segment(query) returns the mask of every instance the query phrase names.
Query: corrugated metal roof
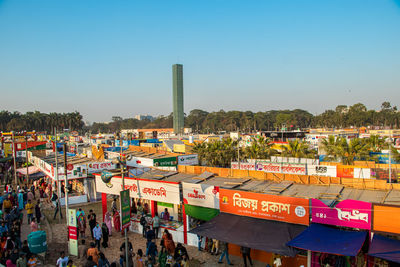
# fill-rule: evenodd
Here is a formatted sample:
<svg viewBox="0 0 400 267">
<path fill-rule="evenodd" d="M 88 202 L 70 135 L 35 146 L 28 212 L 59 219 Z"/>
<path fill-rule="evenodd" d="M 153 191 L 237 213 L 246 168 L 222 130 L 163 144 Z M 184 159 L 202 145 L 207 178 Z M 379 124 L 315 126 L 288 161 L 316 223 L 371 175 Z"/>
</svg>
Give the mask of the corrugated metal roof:
<svg viewBox="0 0 400 267">
<path fill-rule="evenodd" d="M 209 179 L 201 183 L 203 183 L 209 185 L 223 187 L 221 188 L 231 189 L 236 188 L 242 185 L 246 182 L 250 180 L 251 179 L 245 178 L 231 178 L 217 177 L 213 177 Z"/>
</svg>

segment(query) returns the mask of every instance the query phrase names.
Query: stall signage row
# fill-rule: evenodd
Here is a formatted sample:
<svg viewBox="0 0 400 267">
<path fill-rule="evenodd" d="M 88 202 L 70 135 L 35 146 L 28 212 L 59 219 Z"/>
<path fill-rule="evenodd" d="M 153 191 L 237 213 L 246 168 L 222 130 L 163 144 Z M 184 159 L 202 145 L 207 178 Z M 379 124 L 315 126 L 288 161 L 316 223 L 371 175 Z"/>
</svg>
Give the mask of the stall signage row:
<svg viewBox="0 0 400 267">
<path fill-rule="evenodd" d="M 389 205 L 373 204 L 373 231 L 388 233 L 393 234 L 400 234 L 400 207 L 398 206 Z"/>
<path fill-rule="evenodd" d="M 117 177 L 112 177 L 109 183 L 104 183 L 100 175 L 96 175 L 96 186 L 97 192 L 106 193 L 108 194 L 119 195 L 121 190 L 129 190 L 130 196 L 132 198 L 141 198 L 151 200 L 158 201 L 175 204 L 180 204 L 180 191 L 178 183 L 168 183 L 160 181 L 141 180 L 130 178 L 125 178 L 125 188 L 123 188 L 122 183 L 122 179 Z"/>
<path fill-rule="evenodd" d="M 181 155 L 177 157 L 178 159 L 178 165 L 187 165 L 189 166 L 194 165 L 198 165 L 199 163 L 198 155 L 196 154 L 191 154 L 187 155 Z"/>
<path fill-rule="evenodd" d="M 307 199 L 298 198 L 264 194 L 242 191 L 224 189 L 220 189 L 220 211 L 222 212 L 251 217 L 263 219 L 279 221 L 298 224 L 309 225 L 309 200 Z"/>
<path fill-rule="evenodd" d="M 159 167 L 176 167 L 178 163 L 177 162 L 177 157 L 164 157 L 162 158 L 155 158 L 154 161 L 154 166 Z"/>
<path fill-rule="evenodd" d="M 315 223 L 327 224 L 332 225 L 371 230 L 372 208 L 371 203 L 361 201 L 353 200 L 348 199 L 340 202 L 332 208 L 326 205 L 320 200 L 316 199 L 312 199 L 312 222 Z"/>
<path fill-rule="evenodd" d="M 204 207 L 216 209 L 219 209 L 220 205 L 219 204 L 219 187 L 205 184 L 198 184 L 188 183 L 182 182 L 183 198 L 184 203 L 191 205 Z"/>
<path fill-rule="evenodd" d="M 102 171 L 103 170 L 109 170 L 116 169 L 116 164 L 112 163 L 111 161 L 107 162 L 99 162 L 89 163 L 88 166 L 88 173 L 97 173 Z"/>
<path fill-rule="evenodd" d="M 352 166 L 342 166 L 338 167 L 336 166 L 316 165 L 312 164 L 275 162 L 268 162 L 264 160 L 259 161 L 255 161 L 239 163 L 237 162 L 231 162 L 231 169 L 252 170 L 262 171 L 266 172 L 275 173 L 294 174 L 301 175 L 308 175 L 327 176 L 331 177 L 354 178 L 362 178 L 367 179 L 371 178 L 371 169 L 367 168 L 356 168 Z"/>
</svg>

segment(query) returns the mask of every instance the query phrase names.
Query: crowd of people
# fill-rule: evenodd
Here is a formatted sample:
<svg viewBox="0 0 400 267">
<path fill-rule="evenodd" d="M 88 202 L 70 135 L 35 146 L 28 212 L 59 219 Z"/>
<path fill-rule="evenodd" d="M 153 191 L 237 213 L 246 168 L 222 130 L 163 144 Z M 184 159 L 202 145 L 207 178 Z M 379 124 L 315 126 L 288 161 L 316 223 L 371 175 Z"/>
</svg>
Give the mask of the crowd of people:
<svg viewBox="0 0 400 267">
<path fill-rule="evenodd" d="M 35 192 L 37 188 L 34 184 L 28 188 L 26 185 L 22 187 L 18 186 L 13 188 L 14 187 L 8 184 L 4 188 L 4 192 L 0 196 L 0 251 L 0 266 L 15 267 L 36 266 L 38 263 L 38 257 L 30 251 L 27 240 L 21 241 L 21 228 L 23 223 L 29 224 L 31 233 L 39 230 L 42 216 L 41 209 L 42 207 L 40 199 L 35 197 Z M 24 218 L 24 211 L 27 214 L 25 222 Z"/>
</svg>

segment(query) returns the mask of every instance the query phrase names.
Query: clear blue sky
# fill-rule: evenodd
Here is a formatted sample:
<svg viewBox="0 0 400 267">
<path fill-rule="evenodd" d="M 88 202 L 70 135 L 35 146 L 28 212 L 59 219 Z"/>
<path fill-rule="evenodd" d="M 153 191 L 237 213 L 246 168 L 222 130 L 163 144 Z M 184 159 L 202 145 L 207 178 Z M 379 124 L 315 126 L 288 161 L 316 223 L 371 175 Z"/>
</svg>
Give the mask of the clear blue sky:
<svg viewBox="0 0 400 267">
<path fill-rule="evenodd" d="M 169 114 L 172 110 L 172 63 L 184 64 L 185 112 L 198 108 L 210 111 L 223 110 L 259 110 L 303 108 L 315 114 L 339 104 L 365 103 L 368 108 L 378 109 L 385 99 L 399 106 L 400 90 L 400 0 L 233 0 L 181 0 L 140 1 L 96 0 L 0 0 L 0 109 L 26 111 L 31 110 L 65 112 L 79 110 L 87 121 L 109 121 L 113 115 L 131 117 L 136 114 Z"/>
</svg>

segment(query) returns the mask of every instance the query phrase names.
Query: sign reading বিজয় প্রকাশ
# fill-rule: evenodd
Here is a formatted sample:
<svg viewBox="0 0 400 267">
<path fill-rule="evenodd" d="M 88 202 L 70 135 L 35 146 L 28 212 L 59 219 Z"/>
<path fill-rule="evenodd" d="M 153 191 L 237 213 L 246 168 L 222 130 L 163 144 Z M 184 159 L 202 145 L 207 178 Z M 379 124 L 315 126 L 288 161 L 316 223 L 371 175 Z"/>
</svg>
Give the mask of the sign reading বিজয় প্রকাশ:
<svg viewBox="0 0 400 267">
<path fill-rule="evenodd" d="M 312 199 L 312 222 L 315 223 L 327 224 L 332 225 L 371 230 L 371 216 L 372 204 L 367 202 L 359 201 L 350 199 L 339 202 L 336 206 L 331 208 L 326 205 L 320 200 L 316 199 Z"/>
<path fill-rule="evenodd" d="M 227 213 L 257 218 L 297 224 L 309 225 L 309 200 L 300 198 L 272 195 L 243 191 L 223 189 L 219 188 L 220 206 L 220 211 Z"/>
</svg>

